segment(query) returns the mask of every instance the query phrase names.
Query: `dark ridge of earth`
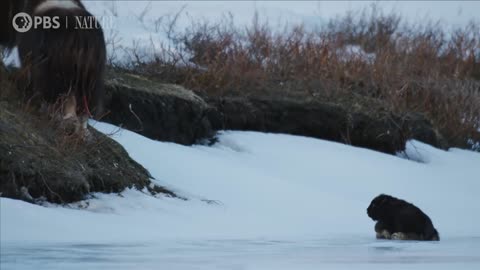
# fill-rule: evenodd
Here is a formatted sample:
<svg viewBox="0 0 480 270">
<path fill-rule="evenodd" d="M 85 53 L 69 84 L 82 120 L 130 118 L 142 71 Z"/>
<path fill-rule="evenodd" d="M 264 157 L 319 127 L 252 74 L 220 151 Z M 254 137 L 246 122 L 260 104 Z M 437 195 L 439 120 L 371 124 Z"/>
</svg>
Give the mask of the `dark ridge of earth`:
<svg viewBox="0 0 480 270">
<path fill-rule="evenodd" d="M 349 144 L 391 154 L 404 150 L 406 141 L 410 139 L 416 139 L 437 147 L 445 149 L 449 146 L 441 135 L 424 116 L 415 113 L 395 114 L 378 106 L 367 109 L 356 110 L 352 109 L 355 105 L 344 103 L 335 103 L 319 101 L 305 101 L 287 98 L 243 97 L 227 97 L 199 96 L 192 91 L 177 85 L 160 83 L 144 77 L 126 72 L 115 72 L 111 71 L 106 82 L 107 90 L 106 109 L 111 112 L 102 120 L 136 132 L 152 139 L 190 145 L 212 139 L 218 130 L 242 130 L 301 135 Z"/>
</svg>

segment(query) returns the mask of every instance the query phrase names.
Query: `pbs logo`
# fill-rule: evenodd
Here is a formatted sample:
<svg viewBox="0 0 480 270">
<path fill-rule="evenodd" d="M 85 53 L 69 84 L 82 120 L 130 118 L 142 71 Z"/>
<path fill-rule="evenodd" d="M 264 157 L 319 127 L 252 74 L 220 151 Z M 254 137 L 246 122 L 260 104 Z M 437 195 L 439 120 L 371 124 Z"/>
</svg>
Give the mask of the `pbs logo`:
<svg viewBox="0 0 480 270">
<path fill-rule="evenodd" d="M 14 28 L 17 32 L 24 33 L 28 31 L 32 28 L 32 19 L 30 15 L 22 12 L 15 15 L 12 21 L 12 24 Z"/>
</svg>

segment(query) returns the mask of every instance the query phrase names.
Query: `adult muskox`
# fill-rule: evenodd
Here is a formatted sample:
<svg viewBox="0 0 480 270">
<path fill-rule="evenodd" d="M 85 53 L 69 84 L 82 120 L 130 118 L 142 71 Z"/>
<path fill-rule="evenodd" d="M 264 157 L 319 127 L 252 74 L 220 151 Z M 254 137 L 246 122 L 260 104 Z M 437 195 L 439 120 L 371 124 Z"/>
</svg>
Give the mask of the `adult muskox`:
<svg viewBox="0 0 480 270">
<path fill-rule="evenodd" d="M 2 0 L 0 6 L 2 18 L 0 22 L 0 42 L 8 47 L 17 46 L 21 60 L 23 73 L 27 75 L 28 88 L 29 97 L 37 96 L 48 103 L 59 105 L 53 107 L 62 112 L 61 117 L 64 123 L 74 123 L 75 131 L 85 131 L 88 117 L 92 115 L 99 116 L 102 111 L 102 104 L 104 93 L 103 79 L 105 70 L 106 54 L 105 42 L 103 32 L 97 20 L 87 11 L 82 3 L 78 0 Z M 18 12 L 23 12 L 29 15 L 32 23 L 30 30 L 23 33 L 17 32 L 12 25 L 19 22 L 15 16 Z"/>
<path fill-rule="evenodd" d="M 414 205 L 403 200 L 388 195 L 382 194 L 374 198 L 367 209 L 368 216 L 377 222 L 375 226 L 375 230 L 378 238 L 402 240 L 415 240 L 438 241 L 440 236 L 434 227 L 430 218 L 417 207 Z"/>
</svg>

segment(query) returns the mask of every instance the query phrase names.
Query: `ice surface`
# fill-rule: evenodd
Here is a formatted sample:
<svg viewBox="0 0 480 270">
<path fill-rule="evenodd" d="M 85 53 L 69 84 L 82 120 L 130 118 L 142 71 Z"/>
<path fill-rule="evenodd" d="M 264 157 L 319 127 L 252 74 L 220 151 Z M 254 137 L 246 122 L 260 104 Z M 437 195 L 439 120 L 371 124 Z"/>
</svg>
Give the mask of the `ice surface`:
<svg viewBox="0 0 480 270">
<path fill-rule="evenodd" d="M 257 269 L 261 270 L 300 269 L 470 269 L 477 269 L 480 264 L 480 238 L 456 238 L 433 243 L 376 241 L 369 238 L 339 238 L 313 239 L 306 241 L 276 240 L 259 239 L 255 240 L 213 240 L 191 241 L 165 241 L 154 243 L 98 244 L 79 243 L 53 244 L 48 245 L 24 243 L 20 245 L 8 245 L 2 249 L 2 269 L 61 269 L 167 269 L 171 270 L 184 269 Z"/>
</svg>

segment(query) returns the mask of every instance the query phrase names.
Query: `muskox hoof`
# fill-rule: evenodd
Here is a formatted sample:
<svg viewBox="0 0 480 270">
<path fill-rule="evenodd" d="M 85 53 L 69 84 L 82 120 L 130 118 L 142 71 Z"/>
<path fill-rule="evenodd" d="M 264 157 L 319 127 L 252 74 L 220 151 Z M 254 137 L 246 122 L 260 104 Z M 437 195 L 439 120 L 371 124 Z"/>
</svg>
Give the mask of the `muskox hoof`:
<svg viewBox="0 0 480 270">
<path fill-rule="evenodd" d="M 401 232 L 396 232 L 391 235 L 391 239 L 394 240 L 408 240 L 408 239 L 407 235 Z"/>
<path fill-rule="evenodd" d="M 392 237 L 392 235 L 386 230 L 382 230 L 384 231 L 378 232 L 376 234 L 376 238 L 379 239 L 391 239 Z"/>
<path fill-rule="evenodd" d="M 86 128 L 81 130 L 81 134 L 80 134 L 82 139 L 84 140 L 82 141 L 88 142 L 92 142 L 94 141 L 94 137 L 92 133 L 87 129 L 89 128 Z"/>
<path fill-rule="evenodd" d="M 63 117 L 59 122 L 59 127 L 61 132 L 68 137 L 73 137 L 78 138 L 84 141 L 89 141 L 93 140 L 93 135 L 88 129 L 88 125 L 87 118 L 83 117 L 72 116 L 68 117 Z"/>
<path fill-rule="evenodd" d="M 60 121 L 60 130 L 66 135 L 72 135 L 78 133 L 81 124 L 80 123 L 79 119 L 76 117 L 68 117 L 70 118 L 65 118 Z"/>
</svg>

